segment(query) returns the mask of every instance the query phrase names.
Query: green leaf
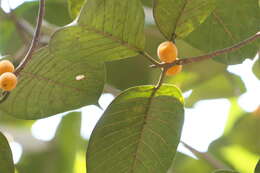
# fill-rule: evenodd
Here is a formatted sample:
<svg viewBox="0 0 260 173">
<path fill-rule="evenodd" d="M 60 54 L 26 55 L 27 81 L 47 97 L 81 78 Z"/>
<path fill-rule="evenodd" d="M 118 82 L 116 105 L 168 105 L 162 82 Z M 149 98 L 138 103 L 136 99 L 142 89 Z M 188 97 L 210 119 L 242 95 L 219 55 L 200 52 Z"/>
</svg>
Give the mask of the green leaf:
<svg viewBox="0 0 260 173">
<path fill-rule="evenodd" d="M 191 106 L 195 103 L 200 100 L 206 99 L 223 98 L 228 98 L 238 96 L 245 92 L 246 90 L 245 86 L 243 82 L 240 77 L 237 76 L 229 73 L 225 73 L 227 74 L 221 74 L 214 77 L 208 80 L 193 88 L 192 94 L 188 98 L 185 103 L 186 103 L 185 106 Z"/>
<path fill-rule="evenodd" d="M 191 0 L 193 1 L 187 0 L 154 0 L 154 14 L 155 20 L 161 32 L 162 32 L 166 39 L 170 40 L 174 40 L 177 38 L 182 38 L 186 36 L 202 23 L 212 11 L 215 7 L 215 0 Z"/>
<path fill-rule="evenodd" d="M 144 48 L 144 13 L 142 7 L 142 5 L 139 0 L 134 0 L 130 1 L 126 0 L 115 0 L 107 2 L 103 0 L 88 0 L 81 12 L 78 22 L 79 26 L 68 27 L 55 33 L 54 37 L 50 43 L 51 51 L 55 49 L 55 55 L 69 59 L 74 61 L 78 61 L 76 55 L 80 58 L 86 58 L 90 61 L 95 61 L 100 62 L 116 60 L 138 55 Z M 78 54 L 83 51 L 85 52 L 84 57 Z"/>
<path fill-rule="evenodd" d="M 23 119 L 38 119 L 81 107 L 90 104 L 95 104 L 102 92 L 104 84 L 104 75 L 105 71 L 103 63 L 90 63 L 85 60 L 80 60 L 82 61 L 72 63 L 64 59 L 57 58 L 50 53 L 48 47 L 44 47 L 35 53 L 31 61 L 22 71 L 18 83 L 17 88 L 12 91 L 6 101 L 0 105 L 0 110 L 7 113 L 12 116 Z M 82 79 L 77 80 L 80 75 Z"/>
<path fill-rule="evenodd" d="M 260 16 L 258 4 L 258 0 L 218 0 L 217 7 L 209 17 L 193 32 L 187 37 L 184 39 L 192 45 L 197 48 L 205 52 L 209 52 L 229 47 L 257 33 L 260 29 L 259 20 Z M 259 49 L 260 41 L 256 41 L 234 52 L 222 55 L 214 58 L 216 61 L 221 62 L 227 64 L 237 64 L 243 62 L 247 58 L 255 58 L 256 53 Z"/>
<path fill-rule="evenodd" d="M 68 0 L 69 12 L 71 17 L 74 19 L 77 17 L 84 2 L 84 0 Z"/>
<path fill-rule="evenodd" d="M 224 134 L 228 134 L 233 127 L 234 125 L 241 117 L 245 115 L 245 112 L 244 111 L 240 106 L 238 102 L 238 98 L 233 98 L 229 99 L 231 105 L 230 108 L 228 118 L 226 122 L 225 127 Z"/>
<path fill-rule="evenodd" d="M 169 168 L 174 158 L 179 141 L 184 118 L 183 98 L 179 89 L 178 89 L 172 85 L 163 85 L 156 93 L 153 86 L 140 86 L 129 89 L 125 91 L 114 100 L 107 109 L 95 128 L 91 136 L 87 152 L 87 169 L 88 173 L 99 173 L 106 171 L 107 173 L 111 172 L 140 172 L 144 173 L 148 172 L 165 173 Z"/>
<path fill-rule="evenodd" d="M 53 39 L 50 42 L 50 49 L 51 53 L 58 57 L 74 62 L 78 62 L 83 59 L 90 61 L 94 63 L 121 59 L 136 55 L 139 53 L 124 45 L 120 41 L 116 41 L 108 35 L 103 35 L 103 33 L 99 33 L 95 31 L 92 31 L 87 28 L 82 27 L 78 26 L 70 26 L 72 27 L 67 27 L 57 32 L 53 35 Z"/>
<path fill-rule="evenodd" d="M 253 71 L 256 77 L 260 80 L 260 58 L 258 58 L 258 59 L 255 63 L 253 67 Z"/>
<path fill-rule="evenodd" d="M 199 159 L 195 159 L 184 154 L 177 152 L 176 156 L 172 165 L 170 169 L 169 169 L 167 173 L 209 173 L 213 171 L 214 169 L 215 168 L 206 161 L 207 160 Z"/>
<path fill-rule="evenodd" d="M 4 19 L 0 19 L 1 20 L 0 25 L 0 54 L 4 55 L 5 54 L 12 54 L 12 55 L 19 49 L 23 42 L 22 41 L 17 31 L 15 24 L 10 20 Z"/>
<path fill-rule="evenodd" d="M 60 26 L 63 26 L 71 22 L 72 21 L 69 15 L 67 2 L 65 0 L 59 1 L 50 0 L 52 1 L 47 0 L 46 3 L 45 7 L 46 7 L 44 19 L 50 23 L 53 24 Z M 39 2 L 25 2 L 20 6 L 15 9 L 14 12 L 18 18 L 19 17 L 22 18 L 26 20 L 32 24 L 35 25 L 38 12 Z M 58 8 L 58 12 L 57 14 L 57 10 Z"/>
<path fill-rule="evenodd" d="M 82 139 L 80 135 L 81 121 L 81 112 L 73 112 L 68 114 L 63 118 L 59 127 L 57 130 L 56 136 L 54 142 L 56 143 L 56 147 L 55 149 L 59 152 L 56 157 L 56 161 L 60 164 L 54 164 L 57 165 L 56 170 L 57 172 L 68 173 L 72 173 L 74 170 L 74 164 L 76 157 L 77 151 L 79 151 L 80 147 L 79 147 L 82 142 Z"/>
<path fill-rule="evenodd" d="M 256 166 L 255 171 L 254 173 L 260 173 L 260 160 L 259 160 Z"/>
<path fill-rule="evenodd" d="M 39 146 L 36 150 L 27 150 L 23 154 L 19 162 L 16 166 L 19 173 L 36 173 L 34 172 L 41 173 L 74 173 L 74 166 L 76 159 L 76 155 L 83 150 L 85 150 L 86 142 L 82 139 L 80 135 L 81 121 L 81 112 L 72 112 L 63 117 L 57 129 L 55 137 L 52 141 L 43 143 L 43 146 Z"/>
<path fill-rule="evenodd" d="M 238 172 L 230 170 L 217 170 L 212 173 L 238 173 Z"/>
<path fill-rule="evenodd" d="M 0 172 L 3 173 L 13 173 L 15 172 L 13 160 L 12 153 L 9 145 L 7 140 L 4 135 L 0 132 Z"/>
<path fill-rule="evenodd" d="M 258 132 L 259 132 L 260 128 L 259 126 L 260 122 L 260 117 L 257 113 L 256 115 L 252 114 L 246 114 L 246 116 L 241 117 L 241 118 L 234 126 L 230 132 L 230 133 L 228 136 L 232 142 L 232 143 L 237 144 L 238 144 L 244 147 L 249 151 L 256 154 L 260 155 L 260 140 Z"/>
</svg>

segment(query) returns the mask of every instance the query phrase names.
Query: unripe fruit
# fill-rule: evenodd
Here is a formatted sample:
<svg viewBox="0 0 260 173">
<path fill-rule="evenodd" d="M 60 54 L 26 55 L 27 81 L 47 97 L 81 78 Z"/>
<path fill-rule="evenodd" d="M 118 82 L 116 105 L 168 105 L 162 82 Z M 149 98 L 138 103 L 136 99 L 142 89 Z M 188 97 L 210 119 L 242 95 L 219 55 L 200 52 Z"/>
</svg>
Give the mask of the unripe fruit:
<svg viewBox="0 0 260 173">
<path fill-rule="evenodd" d="M 182 65 L 176 65 L 170 68 L 166 71 L 166 75 L 170 76 L 168 75 L 174 75 L 182 71 Z"/>
<path fill-rule="evenodd" d="M 161 43 L 159 46 L 157 50 L 157 54 L 161 61 L 166 63 L 170 63 L 176 60 L 178 53 L 178 52 L 177 48 L 174 43 L 170 41 L 166 41 L 166 42 Z"/>
<path fill-rule="evenodd" d="M 14 68 L 15 70 L 13 63 L 8 60 L 4 60 L 0 61 L 0 75 L 1 75 L 6 72 L 14 72 Z"/>
<path fill-rule="evenodd" d="M 5 73 L 3 73 L 0 77 L 0 88 L 5 91 L 10 91 L 12 90 L 16 87 L 17 83 L 17 79 L 16 75 L 12 74 L 14 73 L 7 72 Z"/>
</svg>

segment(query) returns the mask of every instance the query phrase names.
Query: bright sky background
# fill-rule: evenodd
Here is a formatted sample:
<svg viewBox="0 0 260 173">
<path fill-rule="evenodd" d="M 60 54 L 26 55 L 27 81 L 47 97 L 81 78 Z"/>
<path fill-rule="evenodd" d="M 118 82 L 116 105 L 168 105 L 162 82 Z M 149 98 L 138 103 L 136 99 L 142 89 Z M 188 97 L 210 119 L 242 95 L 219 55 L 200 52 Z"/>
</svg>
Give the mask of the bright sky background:
<svg viewBox="0 0 260 173">
<path fill-rule="evenodd" d="M 206 151 L 211 142 L 219 137 L 223 134 L 224 128 L 229 110 L 230 104 L 227 99 L 216 99 L 214 100 L 207 100 L 198 102 L 193 109 L 186 109 L 185 116 L 185 121 L 182 136 L 182 140 L 198 150 L 203 152 Z M 246 60 L 243 64 L 230 66 L 227 70 L 238 75 L 242 78 L 245 83 L 248 91 L 239 98 L 239 104 L 244 110 L 250 112 L 255 110 L 259 105 L 260 89 L 260 82 L 253 74 L 251 70 L 254 61 L 250 60 Z M 112 94 L 103 94 L 99 101 L 99 103 L 103 109 L 103 110 L 95 106 L 88 106 L 78 109 L 82 111 L 82 128 L 81 133 L 84 138 L 88 139 L 96 123 L 101 116 L 104 110 L 114 98 Z M 39 140 L 50 141 L 54 136 L 58 125 L 64 113 L 59 115 L 39 120 L 32 126 L 32 135 Z M 22 146 L 16 142 L 12 142 L 11 145 L 13 151 L 15 163 L 17 163 L 22 153 Z M 23 0 L 10 0 L 10 3 L 6 2 L 9 0 L 2 0 L 2 7 L 8 12 L 9 7 L 14 8 L 23 2 Z M 189 153 L 184 147 L 180 146 L 179 150 L 186 153 Z"/>
</svg>

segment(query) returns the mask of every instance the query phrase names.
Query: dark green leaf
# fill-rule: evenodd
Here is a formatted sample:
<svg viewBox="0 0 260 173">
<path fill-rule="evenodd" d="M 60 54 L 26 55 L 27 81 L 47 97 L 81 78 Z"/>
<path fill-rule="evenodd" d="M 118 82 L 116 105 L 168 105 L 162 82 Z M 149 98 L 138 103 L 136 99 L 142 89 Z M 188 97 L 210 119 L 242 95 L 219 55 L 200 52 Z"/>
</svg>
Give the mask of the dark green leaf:
<svg viewBox="0 0 260 173">
<path fill-rule="evenodd" d="M 84 2 L 84 0 L 68 0 L 68 4 L 69 8 L 70 16 L 74 19 L 77 17 Z"/>
<path fill-rule="evenodd" d="M 260 80 L 260 56 L 257 61 L 255 63 L 253 67 L 253 71 L 257 78 Z"/>
<path fill-rule="evenodd" d="M 4 135 L 0 132 L 0 172 L 3 173 L 14 173 L 15 171 L 13 161 L 12 153 L 9 145 L 7 140 Z"/>
<path fill-rule="evenodd" d="M 256 166 L 255 171 L 254 173 L 260 173 L 260 160 L 259 160 Z"/>
<path fill-rule="evenodd" d="M 165 173 L 169 168 L 174 158 L 178 144 L 180 139 L 180 135 L 184 118 L 183 99 L 180 90 L 172 85 L 163 85 L 158 91 L 154 93 L 154 86 L 141 86 L 132 88 L 125 91 L 114 100 L 107 109 L 101 119 L 96 126 L 91 136 L 87 153 L 87 167 L 88 173 L 103 173 L 105 169 L 107 173 L 122 172 L 130 172 L 135 173 L 139 172 L 146 173 L 154 172 L 159 173 Z"/>
<path fill-rule="evenodd" d="M 202 23 L 212 11 L 215 7 L 215 0 L 187 0 L 154 0 L 154 16 L 157 24 L 161 32 L 162 32 L 166 39 L 171 40 L 178 38 L 182 38 L 186 36 Z"/>
<path fill-rule="evenodd" d="M 57 58 L 50 53 L 48 47 L 44 47 L 35 53 L 32 60 L 21 73 L 18 84 L 16 89 L 13 90 L 6 101 L 0 105 L 0 109 L 12 116 L 23 119 L 36 119 L 45 117 L 69 110 L 78 108 L 90 104 L 95 104 L 103 90 L 105 69 L 103 63 L 90 63 L 84 60 L 72 63 L 64 59 Z M 82 79 L 77 79 L 77 77 Z"/>
<path fill-rule="evenodd" d="M 256 34 L 260 29 L 259 21 L 260 15 L 258 4 L 258 0 L 218 0 L 218 6 L 210 16 L 206 19 L 204 23 L 199 26 L 196 30 L 189 35 L 186 39 L 190 44 L 197 48 L 206 52 L 210 52 L 215 50 L 222 49 L 228 47 L 245 39 L 252 35 Z M 256 41 L 244 47 L 237 51 L 219 56 L 214 59 L 218 61 L 227 64 L 237 64 L 242 62 L 247 58 L 255 58 L 256 53 L 259 49 L 260 41 Z"/>
</svg>

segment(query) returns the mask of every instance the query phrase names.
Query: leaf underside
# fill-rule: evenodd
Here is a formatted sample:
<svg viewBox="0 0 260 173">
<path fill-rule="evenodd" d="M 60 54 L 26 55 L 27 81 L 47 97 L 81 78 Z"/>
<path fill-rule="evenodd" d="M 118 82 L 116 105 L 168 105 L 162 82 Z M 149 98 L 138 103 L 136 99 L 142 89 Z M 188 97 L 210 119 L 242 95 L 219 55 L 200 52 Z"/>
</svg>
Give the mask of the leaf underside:
<svg viewBox="0 0 260 173">
<path fill-rule="evenodd" d="M 174 40 L 177 38 L 184 38 L 204 21 L 208 17 L 215 7 L 215 0 L 191 0 L 193 1 L 187 0 L 154 0 L 154 10 L 153 8 L 155 20 L 159 29 L 165 37 L 166 39 L 170 40 Z"/>
<path fill-rule="evenodd" d="M 178 89 L 171 85 L 164 85 L 154 94 L 154 86 L 141 86 L 128 89 L 116 98 L 107 109 L 95 128 L 90 140 L 87 152 L 87 169 L 89 173 L 100 173 L 105 171 L 106 173 L 125 172 L 138 173 L 136 172 L 149 173 L 153 172 L 160 173 L 165 173 L 169 168 L 175 155 L 180 138 L 180 134 L 184 117 L 183 100 L 181 93 Z"/>
<path fill-rule="evenodd" d="M 258 0 L 227 0 L 218 0 L 217 7 L 207 19 L 193 32 L 189 36 L 184 39 L 195 47 L 205 52 L 209 52 L 229 47 L 257 33 L 260 29 L 259 20 L 260 16 L 258 4 Z M 247 58 L 254 58 L 256 54 L 260 47 L 260 43 L 259 38 L 258 40 L 236 51 L 218 56 L 213 59 L 217 61 L 228 65 L 241 63 Z"/>
<path fill-rule="evenodd" d="M 108 2 L 105 0 L 89 0 L 85 3 L 77 22 L 57 30 L 52 36 L 49 45 L 35 52 L 31 61 L 22 71 L 20 76 L 18 85 L 16 89 L 12 91 L 9 97 L 0 107 L 2 111 L 12 116 L 23 119 L 36 119 L 46 117 L 69 110 L 76 109 L 89 104 L 96 104 L 102 92 L 104 84 L 105 76 L 104 62 L 125 58 L 137 55 L 143 50 L 144 44 L 144 14 L 140 0 L 112 0 Z"/>
</svg>

